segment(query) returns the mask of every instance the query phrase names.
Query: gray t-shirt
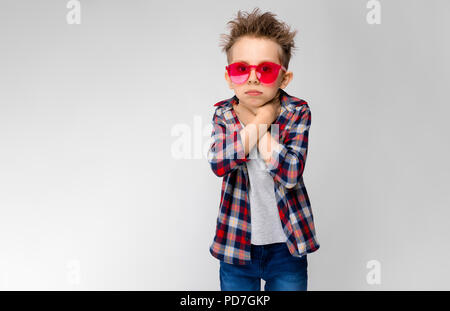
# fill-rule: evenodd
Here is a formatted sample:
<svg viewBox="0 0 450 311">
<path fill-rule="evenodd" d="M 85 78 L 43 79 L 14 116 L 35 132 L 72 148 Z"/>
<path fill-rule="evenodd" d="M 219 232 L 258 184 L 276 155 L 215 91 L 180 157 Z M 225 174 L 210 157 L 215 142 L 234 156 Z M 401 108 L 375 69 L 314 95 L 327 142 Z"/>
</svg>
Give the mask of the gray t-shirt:
<svg viewBox="0 0 450 311">
<path fill-rule="evenodd" d="M 287 242 L 287 237 L 283 230 L 280 217 L 278 211 L 274 189 L 274 182 L 273 178 L 267 170 L 267 167 L 258 150 L 256 144 L 249 153 L 250 160 L 246 162 L 247 169 L 249 174 L 249 189 L 250 211 L 251 233 L 251 243 L 255 245 L 260 245 L 283 242 Z M 245 124 L 239 120 L 244 127 Z"/>
</svg>

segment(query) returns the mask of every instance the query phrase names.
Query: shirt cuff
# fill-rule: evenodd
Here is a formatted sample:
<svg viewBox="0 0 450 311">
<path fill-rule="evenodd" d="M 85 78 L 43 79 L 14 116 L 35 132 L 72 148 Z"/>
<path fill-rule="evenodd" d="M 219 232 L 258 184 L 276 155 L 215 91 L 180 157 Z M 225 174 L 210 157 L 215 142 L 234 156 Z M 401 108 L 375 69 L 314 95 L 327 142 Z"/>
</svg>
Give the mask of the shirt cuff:
<svg viewBox="0 0 450 311">
<path fill-rule="evenodd" d="M 266 163 L 267 168 L 266 171 L 272 174 L 275 175 L 279 169 L 279 168 L 284 161 L 286 155 L 288 151 L 288 150 L 284 145 L 279 143 L 276 147 L 272 149 L 272 151 L 270 159 L 268 163 Z"/>
<path fill-rule="evenodd" d="M 236 150 L 237 158 L 236 162 L 239 164 L 246 162 L 247 162 L 250 160 L 246 154 L 245 156 L 245 148 L 239 131 L 235 131 L 236 145 L 237 143 Z"/>
</svg>

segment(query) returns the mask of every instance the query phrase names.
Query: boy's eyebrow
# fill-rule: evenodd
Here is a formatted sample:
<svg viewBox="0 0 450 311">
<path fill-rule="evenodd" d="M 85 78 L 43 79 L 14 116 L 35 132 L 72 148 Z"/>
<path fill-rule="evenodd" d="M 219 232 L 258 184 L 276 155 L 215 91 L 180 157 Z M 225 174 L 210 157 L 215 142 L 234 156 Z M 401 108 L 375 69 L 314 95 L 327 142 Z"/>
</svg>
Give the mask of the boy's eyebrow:
<svg viewBox="0 0 450 311">
<path fill-rule="evenodd" d="M 258 64 L 265 62 L 272 62 L 276 63 L 276 61 L 275 60 L 267 59 L 263 59 L 265 60 L 261 60 Z M 249 62 L 244 60 L 238 60 L 240 59 L 233 61 L 235 62 L 243 62 L 249 64 Z"/>
</svg>

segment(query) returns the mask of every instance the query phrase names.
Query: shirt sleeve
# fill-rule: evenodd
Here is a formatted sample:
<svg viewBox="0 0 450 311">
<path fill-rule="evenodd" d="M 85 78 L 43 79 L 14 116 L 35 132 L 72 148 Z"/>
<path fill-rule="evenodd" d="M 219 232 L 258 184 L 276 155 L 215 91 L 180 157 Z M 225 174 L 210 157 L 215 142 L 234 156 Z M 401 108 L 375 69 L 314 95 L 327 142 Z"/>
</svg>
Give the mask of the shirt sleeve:
<svg viewBox="0 0 450 311">
<path fill-rule="evenodd" d="M 208 161 L 210 164 L 212 170 L 217 176 L 222 177 L 231 172 L 239 166 L 249 160 L 245 153 L 243 142 L 241 138 L 240 132 L 237 126 L 227 126 L 223 118 L 218 115 L 216 108 L 212 121 L 213 128 L 211 136 L 213 141 L 208 151 Z"/>
<path fill-rule="evenodd" d="M 275 180 L 279 182 L 288 189 L 290 189 L 296 186 L 302 176 L 307 155 L 309 129 L 311 124 L 311 113 L 307 103 L 294 115 L 295 121 L 291 127 L 285 137 L 284 142 L 279 142 L 278 148 L 273 148 L 270 160 L 267 166 L 267 170 Z"/>
</svg>

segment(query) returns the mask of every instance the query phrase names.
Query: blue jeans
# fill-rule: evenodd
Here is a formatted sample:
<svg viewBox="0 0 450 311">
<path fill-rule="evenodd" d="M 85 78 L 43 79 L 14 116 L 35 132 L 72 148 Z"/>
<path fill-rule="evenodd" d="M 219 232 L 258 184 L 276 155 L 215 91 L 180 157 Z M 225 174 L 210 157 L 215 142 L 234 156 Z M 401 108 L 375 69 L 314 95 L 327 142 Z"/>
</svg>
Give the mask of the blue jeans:
<svg viewBox="0 0 450 311">
<path fill-rule="evenodd" d="M 220 286 L 222 291 L 261 291 L 261 279 L 265 279 L 264 291 L 307 291 L 307 256 L 295 257 L 291 255 L 286 243 L 273 243 L 265 245 L 255 245 L 251 244 L 251 264 L 247 265 L 230 264 L 220 260 Z"/>
</svg>

